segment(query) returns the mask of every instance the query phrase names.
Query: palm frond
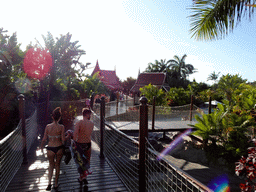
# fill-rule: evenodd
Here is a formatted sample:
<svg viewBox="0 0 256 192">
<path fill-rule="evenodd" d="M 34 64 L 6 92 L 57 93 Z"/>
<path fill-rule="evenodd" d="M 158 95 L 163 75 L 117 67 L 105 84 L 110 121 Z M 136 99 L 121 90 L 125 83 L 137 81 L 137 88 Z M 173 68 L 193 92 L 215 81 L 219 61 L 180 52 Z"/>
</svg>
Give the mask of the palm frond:
<svg viewBox="0 0 256 192">
<path fill-rule="evenodd" d="M 191 8 L 192 12 L 192 16 L 189 16 L 191 20 L 191 26 L 190 33 L 192 33 L 192 37 L 195 37 L 196 40 L 212 40 L 221 39 L 225 37 L 228 33 L 233 31 L 235 24 L 240 22 L 242 15 L 247 16 L 250 18 L 254 10 L 252 6 L 245 6 L 249 4 L 254 5 L 256 0 L 197 0 Z"/>
</svg>

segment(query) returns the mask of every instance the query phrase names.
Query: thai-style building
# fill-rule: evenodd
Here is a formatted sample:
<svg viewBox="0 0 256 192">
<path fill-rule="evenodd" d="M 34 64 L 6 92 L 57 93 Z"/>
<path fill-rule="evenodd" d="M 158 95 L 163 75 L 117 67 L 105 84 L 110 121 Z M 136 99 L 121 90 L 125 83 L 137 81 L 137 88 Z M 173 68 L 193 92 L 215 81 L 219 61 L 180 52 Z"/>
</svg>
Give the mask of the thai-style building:
<svg viewBox="0 0 256 192">
<path fill-rule="evenodd" d="M 156 86 L 160 89 L 162 89 L 167 92 L 168 91 L 170 90 L 170 87 L 167 80 L 167 75 L 166 73 L 156 72 L 149 72 L 147 73 L 140 73 L 138 76 L 138 78 L 135 84 L 131 89 L 130 92 L 134 94 L 139 94 L 140 92 L 140 90 L 139 89 L 147 85 L 151 84 Z"/>
<path fill-rule="evenodd" d="M 98 63 L 98 59 L 95 67 L 91 75 L 93 76 L 96 73 L 98 73 L 100 79 L 105 86 L 111 91 L 118 91 L 123 90 L 123 89 L 119 81 L 119 80 L 116 75 L 116 71 L 106 70 L 101 70 Z"/>
</svg>

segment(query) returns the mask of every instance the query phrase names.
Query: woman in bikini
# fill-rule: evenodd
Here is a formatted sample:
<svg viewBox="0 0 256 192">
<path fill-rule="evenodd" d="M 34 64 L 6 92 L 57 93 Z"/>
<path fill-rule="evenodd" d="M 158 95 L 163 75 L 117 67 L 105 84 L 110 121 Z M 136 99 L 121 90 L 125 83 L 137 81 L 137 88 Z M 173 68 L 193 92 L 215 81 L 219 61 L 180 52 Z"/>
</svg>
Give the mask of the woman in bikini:
<svg viewBox="0 0 256 192">
<path fill-rule="evenodd" d="M 45 143 L 48 138 L 47 154 L 47 155 L 49 162 L 48 185 L 46 189 L 47 190 L 51 190 L 51 181 L 53 173 L 53 170 L 55 167 L 56 171 L 55 182 L 55 186 L 53 187 L 57 192 L 58 186 L 58 181 L 60 170 L 60 164 L 63 154 L 64 145 L 64 141 L 70 136 L 68 135 L 66 139 L 64 131 L 65 133 L 64 126 L 60 124 L 59 123 L 59 122 L 61 118 L 61 109 L 62 108 L 58 107 L 53 110 L 52 115 L 53 122 L 50 124 L 46 125 L 44 136 L 41 143 L 41 149 L 43 149 Z"/>
</svg>

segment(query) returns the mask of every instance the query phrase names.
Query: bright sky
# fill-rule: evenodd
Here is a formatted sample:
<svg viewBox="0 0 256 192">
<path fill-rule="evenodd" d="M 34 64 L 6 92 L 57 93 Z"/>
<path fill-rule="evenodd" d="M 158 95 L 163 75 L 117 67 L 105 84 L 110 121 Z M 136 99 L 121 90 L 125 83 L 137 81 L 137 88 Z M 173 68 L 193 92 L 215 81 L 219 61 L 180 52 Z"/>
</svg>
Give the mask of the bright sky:
<svg viewBox="0 0 256 192">
<path fill-rule="evenodd" d="M 137 78 L 139 69 L 142 73 L 151 61 L 165 59 L 173 59 L 174 55 L 181 57 L 187 53 L 186 63 L 191 64 L 198 69 L 198 73 L 191 75 L 190 80 L 196 79 L 197 82 L 202 82 L 211 83 L 206 78 L 214 71 L 222 75 L 231 74 L 239 74 L 245 79 L 252 81 L 256 81 L 255 57 L 256 39 L 255 35 L 256 27 L 256 23 L 254 19 L 250 22 L 244 18 L 238 27 L 223 40 L 207 42 L 199 42 L 191 38 L 191 34 L 189 34 L 190 24 L 189 16 L 191 11 L 187 8 L 192 5 L 192 0 L 121 0 L 77 0 L 71 1 L 61 0 L 22 0 L 10 0 L 1 2 L 0 22 L 0 26 L 9 31 L 9 35 L 17 31 L 18 42 L 22 44 L 23 51 L 27 45 L 36 38 L 43 43 L 42 35 L 47 35 L 48 31 L 52 33 L 54 37 L 58 37 L 62 34 L 72 33 L 72 41 L 78 40 L 81 47 L 87 54 L 80 58 L 83 63 L 90 62 L 92 67 L 99 61 L 100 68 L 106 70 L 116 70 L 117 75 L 122 81 L 128 77 Z M 87 71 L 91 74 L 91 69 Z"/>
</svg>

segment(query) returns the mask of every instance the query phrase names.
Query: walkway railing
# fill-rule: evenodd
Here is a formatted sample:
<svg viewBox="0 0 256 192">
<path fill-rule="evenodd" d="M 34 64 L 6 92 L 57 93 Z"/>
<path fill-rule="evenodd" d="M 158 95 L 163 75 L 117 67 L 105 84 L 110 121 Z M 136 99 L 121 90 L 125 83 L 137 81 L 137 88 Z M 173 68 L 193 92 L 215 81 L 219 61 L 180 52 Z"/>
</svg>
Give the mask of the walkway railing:
<svg viewBox="0 0 256 192">
<path fill-rule="evenodd" d="M 134 106 L 134 102 L 132 98 L 130 99 L 118 101 L 113 101 L 105 103 L 105 118 L 107 118 L 120 115 L 125 113 L 129 110 Z M 95 103 L 93 106 L 93 111 L 98 115 L 100 115 L 100 103 Z"/>
<path fill-rule="evenodd" d="M 140 116 L 138 112 L 139 107 L 133 105 L 133 99 L 126 100 L 119 102 L 110 102 L 106 104 L 102 98 L 101 105 L 97 104 L 93 106 L 94 111 L 93 116 L 93 120 L 95 124 L 95 128 L 92 137 L 95 142 L 100 146 L 101 153 L 100 157 L 107 159 L 127 187 L 132 191 L 141 191 L 142 188 L 148 191 L 209 191 L 209 189 L 178 168 L 174 166 L 164 158 L 160 161 L 156 160 L 159 153 L 152 148 L 147 141 L 143 144 L 120 131 L 106 123 L 106 118 L 110 118 L 114 116 L 119 119 L 119 115 L 127 115 L 131 111 L 135 114 L 133 118 L 139 119 Z M 23 144 L 22 127 L 20 122 L 17 128 L 0 142 L 0 191 L 4 191 L 22 163 L 23 157 Z M 26 141 L 27 153 L 37 135 L 37 111 L 35 111 L 33 115 L 26 120 Z M 142 182 L 140 176 L 141 174 L 140 147 L 145 144 L 145 182 Z M 84 106 L 84 101 L 78 101 L 75 105 L 80 103 Z M 145 121 L 144 124 L 149 122 Z M 73 103 L 68 103 L 72 105 Z"/>
<path fill-rule="evenodd" d="M 110 126 L 106 126 L 104 129 L 104 142 L 103 147 L 104 155 L 110 163 L 112 167 L 117 173 L 126 186 L 132 191 L 137 191 L 139 186 L 138 179 L 139 164 L 138 163 L 139 158 L 138 153 L 138 141 L 135 140 L 129 137 L 125 134 L 118 130 Z M 101 123 L 100 116 L 93 112 L 93 121 L 95 125 L 95 128 L 93 132 L 92 138 L 100 147 L 101 143 L 101 133 L 100 135 Z"/>
<path fill-rule="evenodd" d="M 24 139 L 22 135 L 22 124 L 21 119 L 16 129 L 9 134 L 3 139 L 0 142 L 0 191 L 5 191 L 5 190 L 20 167 L 23 161 L 23 139 Z M 31 146 L 35 140 L 37 135 L 37 110 L 35 110 L 33 114 L 25 121 L 26 123 L 26 134 L 27 152 L 30 150 Z"/>
<path fill-rule="evenodd" d="M 100 114 L 93 113 L 93 120 L 95 124 L 95 130 L 93 135 L 93 139 L 98 145 L 103 147 L 102 149 L 104 156 L 110 163 L 119 176 L 130 191 L 178 191 L 185 191 L 190 192 L 199 191 L 197 192 L 206 191 L 211 191 L 211 190 L 195 179 L 180 169 L 173 165 L 165 158 L 159 161 L 157 159 L 159 152 L 155 151 L 147 141 L 145 144 L 145 182 L 141 181 L 140 175 L 141 170 L 140 155 L 140 150 L 139 146 L 144 144 L 139 144 L 139 142 L 113 127 L 105 122 L 105 114 Z M 104 112 L 106 107 L 103 100 L 100 112 Z M 103 121 L 104 126 L 101 125 Z M 103 135 L 99 134 L 103 132 Z"/>
</svg>

